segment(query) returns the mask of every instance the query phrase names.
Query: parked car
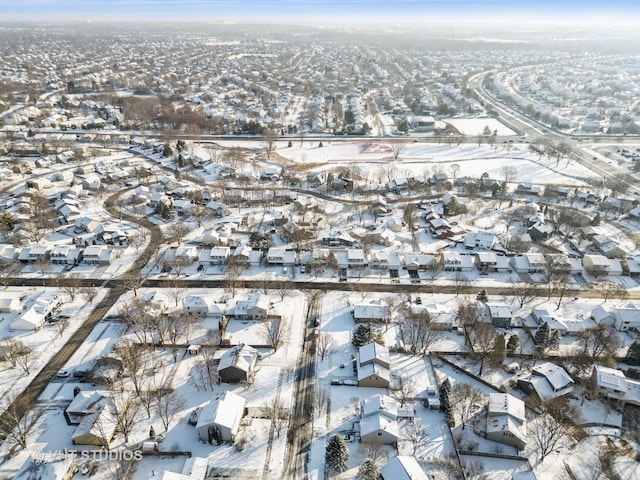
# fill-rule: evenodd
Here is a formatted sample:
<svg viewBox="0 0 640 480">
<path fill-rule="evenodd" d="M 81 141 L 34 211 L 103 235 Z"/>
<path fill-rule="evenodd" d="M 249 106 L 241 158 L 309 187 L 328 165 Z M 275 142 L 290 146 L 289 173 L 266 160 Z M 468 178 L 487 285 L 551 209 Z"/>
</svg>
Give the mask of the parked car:
<svg viewBox="0 0 640 480">
<path fill-rule="evenodd" d="M 70 372 L 67 370 L 61 370 L 57 372 L 56 376 L 59 378 L 66 378 L 70 376 Z"/>
</svg>

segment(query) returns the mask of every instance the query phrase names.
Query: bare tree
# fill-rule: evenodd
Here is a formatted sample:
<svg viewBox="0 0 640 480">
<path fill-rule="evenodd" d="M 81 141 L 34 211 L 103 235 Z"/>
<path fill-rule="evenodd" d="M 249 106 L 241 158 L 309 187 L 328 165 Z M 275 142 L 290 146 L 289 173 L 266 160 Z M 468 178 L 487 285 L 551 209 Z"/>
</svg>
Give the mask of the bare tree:
<svg viewBox="0 0 640 480">
<path fill-rule="evenodd" d="M 173 241 L 177 243 L 181 243 L 184 239 L 190 232 L 190 228 L 185 224 L 180 222 L 177 222 L 170 225 L 167 231 L 167 236 Z"/>
<path fill-rule="evenodd" d="M 12 452 L 19 447 L 26 450 L 28 443 L 28 438 L 38 422 L 43 415 L 42 409 L 38 407 L 26 409 L 14 397 L 8 399 L 8 407 L 0 417 L 0 435 L 10 443 Z"/>
<path fill-rule="evenodd" d="M 174 361 L 177 361 L 177 358 L 179 350 L 179 341 L 182 339 L 187 339 L 193 328 L 196 320 L 190 315 L 184 314 L 178 314 L 174 312 L 165 317 L 164 328 L 165 332 L 164 336 L 169 345 Z"/>
<path fill-rule="evenodd" d="M 425 355 L 430 346 L 440 338 L 441 332 L 433 328 L 432 319 L 428 312 L 420 313 L 414 313 L 407 307 L 401 321 L 400 330 L 403 340 L 406 345 L 410 345 L 410 350 L 412 354 L 420 354 Z"/>
<path fill-rule="evenodd" d="M 412 443 L 413 451 L 412 453 L 415 457 L 417 453 L 420 446 L 424 445 L 427 441 L 429 437 L 428 431 L 422 424 L 419 418 L 414 418 L 409 425 L 409 427 L 407 430 L 407 436 Z"/>
<path fill-rule="evenodd" d="M 329 390 L 326 386 L 318 386 L 316 383 L 316 387 L 314 391 L 314 409 L 317 414 L 321 415 L 323 411 L 328 407 L 330 395 Z"/>
<path fill-rule="evenodd" d="M 285 343 L 287 336 L 287 329 L 283 324 L 282 320 L 278 318 L 273 318 L 275 319 L 265 321 L 262 325 L 262 330 L 268 344 L 269 343 L 276 352 Z"/>
<path fill-rule="evenodd" d="M 20 268 L 20 264 L 14 261 L 10 261 L 0 260 L 0 283 L 6 288 L 8 285 L 11 278 L 17 274 Z"/>
<path fill-rule="evenodd" d="M 134 294 L 137 298 L 137 290 L 141 287 L 145 280 L 145 279 L 141 277 L 136 273 L 132 272 L 133 273 L 128 273 L 122 277 L 123 282 L 125 286 L 129 289 L 133 291 Z"/>
<path fill-rule="evenodd" d="M 472 333 L 470 334 L 470 338 L 474 356 L 480 359 L 480 364 L 478 375 L 482 376 L 485 363 L 487 359 L 493 352 L 495 341 L 497 334 L 495 327 L 489 322 L 476 322 L 473 326 Z"/>
<path fill-rule="evenodd" d="M 406 377 L 400 377 L 399 381 L 400 385 L 399 388 L 392 393 L 393 397 L 400 403 L 401 407 L 404 407 L 409 401 L 415 397 L 416 390 L 416 386 L 415 381 L 405 376 Z"/>
<path fill-rule="evenodd" d="M 360 454 L 363 459 L 370 459 L 376 461 L 386 458 L 386 454 L 383 443 L 377 438 L 371 438 L 369 439 L 361 440 L 359 448 Z"/>
<path fill-rule="evenodd" d="M 509 183 L 513 181 L 518 172 L 517 168 L 511 165 L 507 165 L 502 168 L 502 172 L 505 184 Z"/>
<path fill-rule="evenodd" d="M 459 418 L 463 430 L 465 429 L 465 425 L 480 408 L 483 402 L 483 395 L 477 390 L 465 383 L 456 383 L 452 388 L 449 396 L 452 413 Z"/>
<path fill-rule="evenodd" d="M 329 355 L 335 346 L 335 343 L 333 337 L 329 332 L 323 332 L 319 334 L 316 344 L 317 353 L 323 361 L 327 355 Z"/>
<path fill-rule="evenodd" d="M 521 309 L 525 304 L 528 304 L 538 297 L 537 293 L 537 289 L 532 285 L 524 283 L 516 283 L 518 284 L 513 284 L 510 290 L 512 294 L 518 302 Z"/>
<path fill-rule="evenodd" d="M 265 417 L 271 420 L 274 429 L 279 437 L 283 428 L 285 427 L 289 414 L 289 410 L 285 406 L 278 396 L 276 395 L 262 407 Z"/>
<path fill-rule="evenodd" d="M 55 327 L 57 332 L 60 337 L 62 337 L 69 324 L 69 320 L 66 318 L 59 318 L 55 323 Z"/>
<path fill-rule="evenodd" d="M 392 157 L 394 161 L 397 161 L 407 148 L 406 144 L 398 142 L 393 142 L 391 145 L 392 153 Z"/>
<path fill-rule="evenodd" d="M 573 422 L 579 418 L 577 411 L 568 402 L 566 398 L 561 397 L 541 403 L 541 409 L 543 413 L 533 421 L 528 423 L 527 429 L 533 444 L 537 449 L 540 455 L 541 460 L 551 453 L 555 452 L 564 447 L 570 446 L 571 440 L 567 432 L 567 425 Z"/>
<path fill-rule="evenodd" d="M 110 399 L 109 407 L 115 421 L 117 430 L 123 435 L 125 443 L 129 443 L 130 436 L 139 419 L 139 413 L 138 406 L 134 404 L 127 392 L 119 392 L 113 394 Z"/>
<path fill-rule="evenodd" d="M 463 298 L 458 300 L 456 318 L 458 325 L 462 327 L 466 332 L 480 320 L 482 312 L 482 307 L 479 303 L 468 298 Z"/>
<path fill-rule="evenodd" d="M 88 286 L 85 286 L 81 287 L 80 292 L 86 301 L 92 304 L 95 299 L 99 293 L 99 288 L 94 286 L 86 285 Z"/>
<path fill-rule="evenodd" d="M 144 344 L 151 342 L 153 338 L 152 326 L 153 322 L 150 314 L 148 304 L 144 302 L 138 297 L 134 298 L 121 304 L 118 312 L 120 316 L 135 335 L 139 343 Z"/>
<path fill-rule="evenodd" d="M 454 287 L 456 295 L 456 297 L 460 293 L 461 293 L 463 289 L 468 283 L 468 279 L 462 272 L 458 271 L 456 271 L 453 276 Z"/>
<path fill-rule="evenodd" d="M 160 389 L 156 394 L 155 410 L 162 423 L 165 432 L 167 431 L 171 422 L 178 412 L 185 408 L 186 402 L 184 398 L 179 393 L 175 392 L 159 395 Z"/>
<path fill-rule="evenodd" d="M 204 356 L 198 360 L 197 360 L 190 373 L 191 378 L 198 390 L 202 389 L 206 391 L 208 389 L 213 390 L 219 381 L 219 376 L 216 365 L 213 358 L 208 358 Z"/>
<path fill-rule="evenodd" d="M 579 333 L 577 337 L 579 346 L 581 346 L 583 355 L 587 355 L 592 361 L 603 355 L 615 357 L 622 344 L 619 334 L 613 327 L 599 324 L 594 327 L 586 329 Z"/>
<path fill-rule="evenodd" d="M 64 276 L 57 277 L 56 281 L 57 285 L 63 292 L 67 294 L 72 302 L 75 301 L 76 295 L 81 285 L 81 279 L 77 273 L 69 273 L 68 275 Z"/>
<path fill-rule="evenodd" d="M 32 348 L 25 344 L 21 340 L 7 336 L 0 341 L 4 356 L 4 359 L 10 363 L 14 367 L 20 367 L 28 376 L 30 373 L 31 363 L 35 353 Z"/>
<path fill-rule="evenodd" d="M 147 361 L 147 356 L 143 350 L 144 347 L 128 339 L 123 339 L 113 347 L 113 354 L 122 361 L 125 375 L 131 379 L 137 396 L 140 396 L 140 389 L 144 371 Z"/>
<path fill-rule="evenodd" d="M 591 284 L 590 287 L 592 290 L 598 292 L 602 297 L 605 303 L 611 298 L 622 298 L 626 292 L 624 288 L 616 282 L 606 280 L 604 281 L 598 281 Z"/>
<path fill-rule="evenodd" d="M 267 160 L 271 160 L 271 156 L 275 149 L 275 144 L 277 140 L 277 135 L 273 130 L 269 129 L 262 136 L 262 147 L 267 157 Z"/>
</svg>

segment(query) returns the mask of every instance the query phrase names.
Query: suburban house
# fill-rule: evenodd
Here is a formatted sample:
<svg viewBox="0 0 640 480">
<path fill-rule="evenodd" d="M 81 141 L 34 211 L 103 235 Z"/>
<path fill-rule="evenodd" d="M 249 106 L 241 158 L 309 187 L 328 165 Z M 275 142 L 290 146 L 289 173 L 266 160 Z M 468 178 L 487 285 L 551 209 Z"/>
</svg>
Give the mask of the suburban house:
<svg viewBox="0 0 640 480">
<path fill-rule="evenodd" d="M 539 241 L 548 239 L 554 233 L 554 229 L 552 225 L 547 224 L 539 222 L 535 224 L 528 228 L 527 232 L 530 236 L 533 241 Z"/>
<path fill-rule="evenodd" d="M 84 418 L 96 412 L 105 397 L 104 392 L 93 390 L 81 390 L 75 394 L 72 401 L 64 411 L 64 416 L 68 425 L 79 425 Z"/>
<path fill-rule="evenodd" d="M 591 377 L 591 385 L 594 392 L 617 402 L 621 407 L 628 403 L 633 405 L 640 406 L 640 381 L 626 377 L 622 371 L 615 369 L 598 365 L 594 365 Z"/>
<path fill-rule="evenodd" d="M 12 313 L 17 312 L 21 309 L 22 303 L 18 292 L 13 293 L 11 292 L 3 292 L 0 296 L 0 313 Z"/>
<path fill-rule="evenodd" d="M 50 254 L 50 261 L 54 264 L 58 264 L 75 265 L 79 263 L 82 257 L 82 250 L 75 246 L 69 245 L 57 245 L 52 248 Z"/>
<path fill-rule="evenodd" d="M 591 313 L 591 318 L 597 323 L 612 326 L 619 331 L 627 331 L 631 329 L 636 329 L 640 328 L 640 309 L 633 304 L 628 304 L 623 307 L 612 307 L 608 309 L 601 305 L 595 307 Z"/>
<path fill-rule="evenodd" d="M 14 321 L 10 324 L 10 330 L 38 330 L 44 325 L 46 321 L 61 304 L 62 302 L 59 296 L 52 292 L 44 291 L 40 291 L 29 298 L 25 303 L 26 307 Z"/>
<path fill-rule="evenodd" d="M 385 464 L 380 470 L 380 478 L 383 480 L 428 480 L 427 476 L 414 456 L 398 455 Z"/>
<path fill-rule="evenodd" d="M 462 255 L 458 252 L 452 251 L 442 251 L 442 262 L 444 271 L 459 272 L 469 272 L 473 270 L 474 262 L 474 256 L 470 255 Z"/>
<path fill-rule="evenodd" d="M 532 368 L 531 373 L 518 379 L 517 384 L 520 389 L 526 393 L 535 393 L 538 397 L 542 401 L 566 395 L 573 391 L 574 382 L 568 373 L 561 367 L 549 362 L 543 362 Z"/>
<path fill-rule="evenodd" d="M 546 270 L 546 261 L 544 255 L 539 253 L 526 253 L 522 255 L 511 257 L 510 264 L 513 270 L 517 273 L 544 273 Z"/>
<path fill-rule="evenodd" d="M 182 301 L 182 308 L 183 312 L 189 315 L 200 316 L 211 316 L 220 318 L 226 311 L 226 304 L 222 304 L 216 303 L 210 295 L 204 294 L 189 294 Z"/>
<path fill-rule="evenodd" d="M 50 254 L 52 247 L 48 245 L 35 245 L 27 247 L 22 248 L 17 258 L 20 262 L 25 263 L 35 263 L 41 261 L 47 260 L 50 258 Z"/>
<path fill-rule="evenodd" d="M 204 249 L 199 251 L 199 265 L 207 266 L 216 265 L 222 265 L 226 263 L 227 259 L 230 255 L 230 247 L 226 246 L 227 247 L 222 246 L 218 247 L 213 247 L 209 249 Z"/>
<path fill-rule="evenodd" d="M 241 343 L 225 351 L 221 357 L 218 369 L 220 380 L 225 383 L 231 383 L 246 382 L 249 380 L 255 369 L 258 357 L 258 351 L 252 347 Z"/>
<path fill-rule="evenodd" d="M 116 259 L 116 250 L 105 245 L 90 245 L 83 250 L 82 262 L 89 264 L 102 265 L 109 265 Z"/>
<path fill-rule="evenodd" d="M 357 368 L 358 386 L 363 387 L 375 387 L 388 388 L 390 383 L 390 360 L 388 348 L 375 343 L 370 343 L 359 348 L 357 359 Z"/>
<path fill-rule="evenodd" d="M 495 234 L 490 232 L 482 231 L 476 232 L 470 232 L 465 235 L 463 244 L 466 249 L 474 250 L 478 249 L 482 249 L 491 250 L 499 243 L 497 238 Z"/>
<path fill-rule="evenodd" d="M 355 304 L 353 308 L 353 317 L 355 322 L 360 323 L 387 323 L 390 319 L 390 308 L 379 300 L 371 303 Z"/>
<path fill-rule="evenodd" d="M 288 250 L 284 247 L 270 247 L 267 252 L 267 263 L 272 265 L 285 266 L 294 266 L 296 263 L 296 252 L 292 250 Z"/>
<path fill-rule="evenodd" d="M 569 329 L 568 325 L 561 320 L 551 315 L 547 310 L 543 309 L 534 308 L 532 311 L 532 317 L 538 325 L 542 325 L 542 323 L 547 323 L 549 327 L 550 331 L 559 331 L 562 336 L 568 333 Z"/>
<path fill-rule="evenodd" d="M 475 262 L 476 266 L 481 273 L 499 272 L 506 273 L 510 270 L 508 257 L 496 255 L 494 252 L 479 252 L 475 254 Z"/>
<path fill-rule="evenodd" d="M 237 300 L 233 311 L 233 315 L 236 319 L 259 320 L 265 320 L 269 314 L 271 307 L 271 301 L 269 296 L 259 292 L 256 292 L 250 296 L 248 300 Z"/>
<path fill-rule="evenodd" d="M 504 304 L 488 304 L 487 307 L 492 324 L 496 327 L 501 328 L 510 328 L 513 315 L 511 309 L 508 305 Z"/>
<path fill-rule="evenodd" d="M 74 223 L 74 233 L 93 233 L 101 224 L 100 222 L 90 217 L 86 216 L 79 217 Z"/>
<path fill-rule="evenodd" d="M 398 402 L 387 395 L 376 395 L 373 397 L 362 400 L 361 405 L 360 434 L 361 441 L 373 441 L 378 442 L 384 445 L 395 445 L 400 437 L 397 419 L 398 415 Z"/>
<path fill-rule="evenodd" d="M 522 450 L 526 444 L 525 413 L 525 405 L 523 401 L 509 394 L 503 393 L 489 393 L 489 400 L 487 417 L 486 438 L 493 441 L 516 447 L 518 450 Z"/>
<path fill-rule="evenodd" d="M 168 266 L 187 266 L 193 264 L 198 259 L 199 253 L 198 249 L 194 246 L 188 245 L 179 245 L 177 246 L 173 246 L 166 251 L 164 257 L 164 264 Z"/>
<path fill-rule="evenodd" d="M 261 250 L 253 250 L 250 246 L 246 245 L 240 245 L 236 247 L 233 256 L 241 258 L 247 265 L 254 266 L 259 266 L 261 262 L 263 254 Z"/>
<path fill-rule="evenodd" d="M 610 259 L 602 255 L 592 255 L 586 254 L 582 259 L 582 264 L 585 270 L 592 275 L 596 276 L 605 275 L 622 275 L 623 270 L 619 260 L 615 259 Z"/>
<path fill-rule="evenodd" d="M 92 445 L 100 447 L 107 446 L 111 443 L 116 433 L 117 427 L 117 420 L 110 405 L 111 399 L 107 397 L 104 397 L 97 403 L 94 411 L 82 419 L 76 428 L 71 438 L 73 443 L 77 445 Z"/>
<path fill-rule="evenodd" d="M 244 398 L 232 392 L 227 391 L 222 398 L 216 401 L 212 400 L 205 405 L 200 413 L 196 426 L 198 432 L 198 436 L 201 441 L 213 444 L 219 444 L 225 442 L 229 442 L 234 443 L 240 427 L 241 420 L 245 413 L 245 406 L 246 402 Z"/>
</svg>

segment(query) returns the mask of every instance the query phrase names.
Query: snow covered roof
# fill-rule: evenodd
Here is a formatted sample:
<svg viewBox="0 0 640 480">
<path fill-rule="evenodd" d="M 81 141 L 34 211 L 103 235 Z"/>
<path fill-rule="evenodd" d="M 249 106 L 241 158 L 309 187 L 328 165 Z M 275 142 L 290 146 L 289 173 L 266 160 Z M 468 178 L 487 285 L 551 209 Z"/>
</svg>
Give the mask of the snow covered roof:
<svg viewBox="0 0 640 480">
<path fill-rule="evenodd" d="M 390 362 L 389 349 L 386 347 L 376 343 L 372 341 L 372 343 L 367 344 L 360 347 L 358 353 L 359 361 L 361 365 L 369 362 L 378 363 L 382 363 L 389 366 Z"/>
<path fill-rule="evenodd" d="M 399 439 L 399 428 L 396 420 L 380 413 L 377 413 L 360 419 L 360 433 L 362 438 L 369 434 L 377 432 L 382 430 Z"/>
<path fill-rule="evenodd" d="M 247 372 L 251 371 L 251 370 L 255 364 L 258 354 L 257 350 L 245 344 L 239 344 L 225 352 L 221 357 L 218 369 L 220 371 L 230 367 L 234 367 Z"/>
<path fill-rule="evenodd" d="M 561 367 L 550 362 L 544 362 L 532 368 L 532 372 L 537 375 L 546 378 L 554 392 L 566 388 L 574 383 L 569 374 Z"/>
<path fill-rule="evenodd" d="M 212 424 L 228 428 L 231 432 L 236 432 L 239 427 L 241 418 L 243 417 L 246 402 L 244 398 L 232 392 L 227 391 L 222 399 L 215 401 L 211 401 L 205 406 L 200 414 L 196 427 L 198 429 Z"/>
<path fill-rule="evenodd" d="M 509 394 L 503 393 L 489 393 L 489 399 L 488 412 L 489 416 L 508 415 L 514 418 L 520 422 L 525 422 L 525 405 L 523 401 Z"/>
<path fill-rule="evenodd" d="M 381 468 L 380 473 L 383 480 L 428 480 L 427 476 L 416 459 L 411 456 L 398 455 Z"/>
<path fill-rule="evenodd" d="M 378 394 L 372 397 L 362 400 L 362 417 L 367 417 L 378 413 L 394 419 L 397 418 L 398 410 L 398 402 L 390 396 Z"/>
<path fill-rule="evenodd" d="M 600 387 L 619 392 L 625 392 L 627 389 L 626 382 L 626 378 L 623 372 L 619 370 L 598 365 L 593 365 L 597 387 Z"/>
</svg>

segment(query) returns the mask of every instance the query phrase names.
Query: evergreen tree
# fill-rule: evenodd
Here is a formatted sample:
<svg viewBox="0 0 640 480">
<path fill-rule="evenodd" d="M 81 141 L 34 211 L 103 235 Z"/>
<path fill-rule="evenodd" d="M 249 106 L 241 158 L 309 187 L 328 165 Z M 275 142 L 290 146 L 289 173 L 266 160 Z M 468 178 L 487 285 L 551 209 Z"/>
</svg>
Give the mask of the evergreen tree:
<svg viewBox="0 0 640 480">
<path fill-rule="evenodd" d="M 517 334 L 512 334 L 509 338 L 507 342 L 506 349 L 508 354 L 513 354 L 517 349 L 519 345 L 519 338 Z"/>
<path fill-rule="evenodd" d="M 167 158 L 172 156 L 173 155 L 173 151 L 168 142 L 167 141 L 164 145 L 163 152 L 163 157 Z"/>
<path fill-rule="evenodd" d="M 352 335 L 352 344 L 357 348 L 372 342 L 373 341 L 373 337 L 370 325 L 368 324 L 360 324 L 356 326 L 356 327 Z"/>
<path fill-rule="evenodd" d="M 547 322 L 543 322 L 536 331 L 534 338 L 536 345 L 542 348 L 546 348 L 549 347 L 550 337 L 551 335 L 549 326 Z"/>
<path fill-rule="evenodd" d="M 349 454 L 348 449 L 344 440 L 339 434 L 332 435 L 327 443 L 325 453 L 325 467 L 329 473 L 339 473 L 344 472 L 347 468 L 347 462 Z"/>
<path fill-rule="evenodd" d="M 559 331 L 558 330 L 554 330 L 550 335 L 548 347 L 552 350 L 556 350 L 559 348 L 561 340 L 561 335 Z"/>
<path fill-rule="evenodd" d="M 487 304 L 488 300 L 488 295 L 486 289 L 482 289 L 477 295 L 476 300 L 477 298 L 477 301 L 482 303 L 483 304 Z"/>
<path fill-rule="evenodd" d="M 495 338 L 493 344 L 493 348 L 491 353 L 489 357 L 490 364 L 495 367 L 499 367 L 503 362 L 506 357 L 506 345 L 505 338 L 504 334 L 498 334 Z"/>
<path fill-rule="evenodd" d="M 357 476 L 357 480 L 377 480 L 379 477 L 379 470 L 373 459 L 368 458 L 360 465 Z"/>
<path fill-rule="evenodd" d="M 629 347 L 625 357 L 625 363 L 632 365 L 636 365 L 634 366 L 640 365 L 640 342 L 634 341 Z"/>
</svg>

